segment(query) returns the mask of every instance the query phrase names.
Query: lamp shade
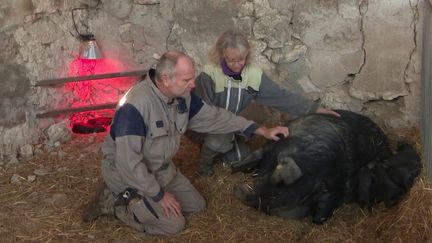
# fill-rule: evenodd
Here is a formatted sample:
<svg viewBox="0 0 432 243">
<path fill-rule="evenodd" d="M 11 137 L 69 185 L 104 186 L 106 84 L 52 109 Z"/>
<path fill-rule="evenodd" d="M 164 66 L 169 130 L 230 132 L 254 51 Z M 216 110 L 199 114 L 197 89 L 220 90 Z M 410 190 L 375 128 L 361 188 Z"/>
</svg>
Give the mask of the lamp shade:
<svg viewBox="0 0 432 243">
<path fill-rule="evenodd" d="M 93 40 L 81 40 L 79 52 L 79 57 L 83 59 L 100 59 L 102 58 L 102 54 L 99 48 L 95 39 L 91 39 Z"/>
</svg>

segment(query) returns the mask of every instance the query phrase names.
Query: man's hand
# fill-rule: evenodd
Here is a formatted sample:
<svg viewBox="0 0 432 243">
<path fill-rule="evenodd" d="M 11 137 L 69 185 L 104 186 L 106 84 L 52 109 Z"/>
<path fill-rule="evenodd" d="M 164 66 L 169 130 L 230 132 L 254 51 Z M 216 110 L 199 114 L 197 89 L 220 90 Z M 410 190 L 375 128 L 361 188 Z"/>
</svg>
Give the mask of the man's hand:
<svg viewBox="0 0 432 243">
<path fill-rule="evenodd" d="M 316 113 L 326 114 L 330 114 L 335 116 L 340 117 L 340 114 L 339 114 L 332 110 L 324 108 L 320 106 L 316 111 Z"/>
<path fill-rule="evenodd" d="M 259 127 L 259 128 L 255 130 L 255 133 L 259 135 L 264 136 L 265 138 L 277 141 L 279 140 L 278 134 L 282 134 L 285 138 L 286 137 L 289 135 L 289 131 L 288 127 L 281 126 L 277 126 L 277 127 L 270 128 L 264 127 Z"/>
<path fill-rule="evenodd" d="M 162 199 L 158 202 L 159 204 L 163 209 L 166 216 L 169 217 L 171 216 L 178 217 L 182 215 L 181 212 L 181 207 L 180 205 L 175 198 L 174 195 L 168 192 L 164 192 L 164 195 Z"/>
</svg>

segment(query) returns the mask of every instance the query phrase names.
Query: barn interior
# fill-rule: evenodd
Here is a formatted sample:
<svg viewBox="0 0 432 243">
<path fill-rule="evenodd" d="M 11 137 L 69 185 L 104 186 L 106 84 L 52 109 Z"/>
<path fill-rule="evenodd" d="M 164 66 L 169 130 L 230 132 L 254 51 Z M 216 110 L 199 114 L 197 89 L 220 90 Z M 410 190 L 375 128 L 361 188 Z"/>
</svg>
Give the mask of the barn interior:
<svg viewBox="0 0 432 243">
<path fill-rule="evenodd" d="M 7 0 L 0 2 L 0 85 L 0 155 L 0 236 L 3 242 L 67 242 L 192 242 L 428 242 L 432 240 L 432 225 L 430 149 L 432 139 L 430 125 L 431 110 L 432 2 L 428 0 L 375 1 L 371 0 L 326 1 L 316 0 L 299 1 L 253 0 L 198 1 L 172 0 L 76 0 Z M 326 224 L 318 226 L 307 220 L 285 220 L 259 212 L 244 205 L 232 195 L 233 185 L 250 180 L 250 175 L 231 172 L 229 168 L 219 163 L 216 167 L 216 176 L 209 178 L 201 177 L 196 173 L 200 147 L 184 136 L 175 161 L 176 165 L 206 198 L 209 208 L 203 213 L 187 217 L 186 230 L 175 236 L 151 236 L 137 232 L 111 217 L 103 217 L 90 224 L 81 220 L 82 211 L 94 193 L 100 180 L 101 143 L 109 131 L 109 122 L 118 103 L 128 90 L 142 79 L 161 54 L 168 50 L 180 50 L 193 57 L 198 72 L 207 61 L 208 52 L 220 34 L 233 26 L 244 32 L 252 43 L 253 62 L 282 87 L 302 94 L 328 108 L 354 111 L 369 117 L 384 130 L 393 147 L 398 140 L 408 140 L 422 156 L 423 170 L 413 187 L 400 203 L 389 209 L 382 204 L 369 210 L 354 204 L 341 206 Z M 290 115 L 254 103 L 242 115 L 261 124 L 273 125 L 291 119 Z M 259 137 L 247 142 L 256 149 L 266 141 Z"/>
</svg>

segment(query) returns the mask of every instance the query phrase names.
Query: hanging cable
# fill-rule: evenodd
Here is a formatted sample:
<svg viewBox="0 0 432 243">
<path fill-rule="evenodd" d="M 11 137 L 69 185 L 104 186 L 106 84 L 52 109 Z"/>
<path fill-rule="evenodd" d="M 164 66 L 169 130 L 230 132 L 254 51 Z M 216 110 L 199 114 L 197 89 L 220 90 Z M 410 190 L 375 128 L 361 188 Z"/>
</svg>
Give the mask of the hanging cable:
<svg viewBox="0 0 432 243">
<path fill-rule="evenodd" d="M 101 4 L 101 0 L 98 0 L 94 6 L 90 6 L 82 7 L 73 8 L 71 11 L 72 20 L 75 31 L 78 36 L 75 35 L 70 32 L 72 36 L 81 40 L 87 41 L 90 40 L 95 40 L 95 38 L 93 34 L 91 33 L 83 34 L 79 32 L 75 19 L 75 12 L 79 10 L 83 10 L 96 9 Z"/>
</svg>

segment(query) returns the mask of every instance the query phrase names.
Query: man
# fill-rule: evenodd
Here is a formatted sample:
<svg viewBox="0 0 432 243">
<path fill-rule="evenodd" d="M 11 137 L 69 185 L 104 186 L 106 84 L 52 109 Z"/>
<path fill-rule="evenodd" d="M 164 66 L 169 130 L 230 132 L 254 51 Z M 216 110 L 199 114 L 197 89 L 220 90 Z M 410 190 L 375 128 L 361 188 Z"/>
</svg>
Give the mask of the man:
<svg viewBox="0 0 432 243">
<path fill-rule="evenodd" d="M 181 136 L 188 128 L 199 132 L 213 133 L 241 132 L 244 136 L 249 137 L 254 133 L 265 137 L 269 139 L 278 140 L 277 133 L 288 137 L 288 128 L 284 127 L 267 128 L 258 126 L 254 123 L 223 109 L 207 105 L 196 96 L 189 93 L 195 86 L 195 69 L 191 58 L 182 53 L 172 51 L 164 54 L 159 61 L 155 69 L 149 71 L 149 79 L 138 84 L 127 93 L 125 103 L 117 109 L 110 131 L 102 147 L 103 156 L 102 165 L 102 174 L 105 184 L 101 186 L 93 200 L 89 204 L 83 215 L 83 221 L 91 221 L 104 214 L 113 214 L 126 224 L 142 232 L 164 235 L 177 233 L 183 230 L 185 226 L 185 219 L 183 215 L 199 212 L 205 209 L 205 200 L 192 185 L 173 164 L 172 159 L 179 147 Z"/>
</svg>

